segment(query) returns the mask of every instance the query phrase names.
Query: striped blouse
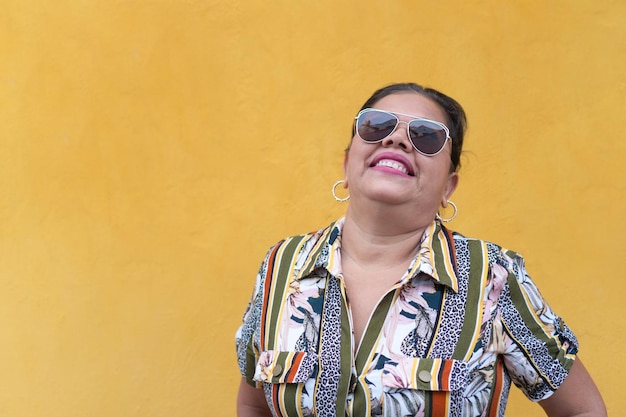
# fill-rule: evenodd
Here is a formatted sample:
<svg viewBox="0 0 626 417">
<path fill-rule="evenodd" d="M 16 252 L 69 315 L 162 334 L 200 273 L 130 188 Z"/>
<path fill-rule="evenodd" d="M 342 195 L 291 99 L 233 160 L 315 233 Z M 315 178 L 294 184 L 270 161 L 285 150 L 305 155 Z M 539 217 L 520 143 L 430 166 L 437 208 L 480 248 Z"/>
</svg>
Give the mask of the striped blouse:
<svg viewBox="0 0 626 417">
<path fill-rule="evenodd" d="M 526 272 L 522 256 L 491 243 L 465 237 L 433 222 L 424 234 L 417 254 L 404 275 L 379 302 L 368 322 L 360 345 L 356 350 L 351 325 L 350 306 L 342 280 L 341 265 L 341 220 L 322 230 L 286 239 L 271 248 L 261 266 L 252 298 L 236 336 L 239 367 L 247 382 L 263 389 L 270 409 L 277 416 L 503 416 L 511 381 L 529 398 L 538 401 L 549 397 L 565 379 L 577 353 L 578 343 L 572 332 L 547 304 Z"/>
</svg>

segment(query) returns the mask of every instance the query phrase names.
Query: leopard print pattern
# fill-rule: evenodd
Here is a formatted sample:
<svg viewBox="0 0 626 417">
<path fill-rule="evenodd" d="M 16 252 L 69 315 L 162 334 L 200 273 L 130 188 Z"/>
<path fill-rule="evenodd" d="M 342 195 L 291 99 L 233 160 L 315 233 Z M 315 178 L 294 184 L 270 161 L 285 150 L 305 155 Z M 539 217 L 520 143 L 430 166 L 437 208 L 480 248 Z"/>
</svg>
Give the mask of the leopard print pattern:
<svg viewBox="0 0 626 417">
<path fill-rule="evenodd" d="M 558 361 L 552 360 L 548 347 L 544 342 L 533 335 L 532 331 L 525 323 L 519 312 L 514 306 L 511 297 L 508 283 L 503 290 L 503 296 L 499 298 L 498 305 L 504 322 L 514 338 L 520 341 L 525 347 L 531 360 L 541 369 L 551 369 L 550 373 L 552 381 L 558 386 L 563 382 L 568 373 Z M 526 394 L 531 398 L 537 400 L 544 398 L 547 394 L 553 390 L 545 380 L 541 379 L 542 380 L 533 387 L 527 388 Z M 578 342 L 572 332 L 562 324 L 563 328 L 561 331 L 559 324 L 563 322 L 558 316 L 554 316 L 555 321 L 553 324 L 559 337 L 561 338 L 571 335 L 569 350 L 577 352 Z M 523 260 L 516 256 L 509 265 L 517 277 L 521 277 L 525 276 L 525 271 L 523 265 Z"/>
<path fill-rule="evenodd" d="M 558 363 L 552 360 L 547 346 L 541 340 L 536 338 L 525 324 L 520 314 L 514 307 L 510 297 L 510 290 L 507 284 L 503 290 L 503 296 L 499 300 L 499 306 L 503 320 L 510 331 L 525 346 L 529 355 L 534 362 L 538 365 L 539 369 L 547 369 L 559 367 Z M 533 387 L 528 389 L 527 393 L 530 398 L 535 399 L 540 399 L 553 390 L 542 380 Z M 553 381 L 560 385 L 568 374 L 564 369 L 555 370 L 551 372 Z"/>
<path fill-rule="evenodd" d="M 247 355 L 248 341 L 254 338 L 253 342 L 257 347 L 260 343 L 260 334 L 254 330 L 258 327 L 259 318 L 261 317 L 263 296 L 257 293 L 255 299 L 248 304 L 244 317 L 244 321 L 242 326 L 241 333 L 236 339 L 238 364 L 241 374 L 245 375 L 246 366 L 247 360 L 253 359 L 255 358 L 248 358 Z M 264 285 L 269 254 L 269 251 L 260 267 L 257 277 L 260 281 L 260 289 Z M 255 319 L 253 320 L 246 320 L 247 316 Z"/>
<path fill-rule="evenodd" d="M 328 277 L 326 293 L 324 302 L 320 341 L 319 358 L 320 356 L 320 374 L 315 401 L 316 415 L 323 417 L 336 417 L 336 403 L 340 374 L 340 366 L 341 362 L 340 358 L 341 320 L 341 292 L 339 280 L 335 277 L 329 274 Z"/>
<path fill-rule="evenodd" d="M 468 283 L 470 266 L 469 261 L 469 252 L 467 240 L 455 240 L 457 262 L 458 290 L 456 294 L 447 288 L 441 314 L 442 318 L 438 334 L 429 356 L 439 358 L 451 358 L 460 336 L 461 332 L 461 324 L 458 318 L 465 316 L 465 303 L 468 291 Z"/>
<path fill-rule="evenodd" d="M 465 239 L 455 239 L 454 243 L 456 251 L 457 263 L 458 291 L 456 294 L 449 289 L 446 289 L 446 294 L 442 308 L 442 316 L 441 329 L 438 334 L 429 356 L 440 358 L 451 358 L 460 336 L 462 327 L 457 318 L 465 316 L 465 304 L 468 292 L 468 283 L 470 268 L 469 248 Z M 450 397 L 450 417 L 460 417 L 463 406 L 463 399 L 461 391 L 453 391 Z"/>
<path fill-rule="evenodd" d="M 327 264 L 330 250 L 330 245 L 326 243 L 322 249 L 318 258 L 315 265 L 317 268 L 322 267 L 323 267 Z"/>
</svg>

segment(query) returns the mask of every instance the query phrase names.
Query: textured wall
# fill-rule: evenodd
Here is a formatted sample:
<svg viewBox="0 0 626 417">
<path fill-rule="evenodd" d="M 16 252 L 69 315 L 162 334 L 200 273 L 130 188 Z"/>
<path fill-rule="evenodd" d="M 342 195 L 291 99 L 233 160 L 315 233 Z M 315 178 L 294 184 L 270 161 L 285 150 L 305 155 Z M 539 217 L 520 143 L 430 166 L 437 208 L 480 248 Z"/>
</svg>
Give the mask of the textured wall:
<svg viewBox="0 0 626 417">
<path fill-rule="evenodd" d="M 626 366 L 623 355 L 612 356 L 614 346 L 625 340 L 623 258 L 626 132 L 626 3 L 619 1 L 490 1 L 386 2 L 183 0 L 62 0 L 56 1 L 2 0 L 0 32 L 0 415 L 9 417 L 138 416 L 165 417 L 232 416 L 238 379 L 232 338 L 252 288 L 254 276 L 267 247 L 283 236 L 322 227 L 345 210 L 330 195 L 331 184 L 342 176 L 341 164 L 354 113 L 372 90 L 389 82 L 412 80 L 439 88 L 461 101 L 469 114 L 470 127 L 460 187 L 454 197 L 461 214 L 450 226 L 466 234 L 492 240 L 524 253 L 531 273 L 551 303 L 580 337 L 583 358 L 599 385 L 613 415 L 626 407 L 619 370 Z M 511 416 L 540 416 L 542 411 L 515 392 L 508 411 Z"/>
</svg>

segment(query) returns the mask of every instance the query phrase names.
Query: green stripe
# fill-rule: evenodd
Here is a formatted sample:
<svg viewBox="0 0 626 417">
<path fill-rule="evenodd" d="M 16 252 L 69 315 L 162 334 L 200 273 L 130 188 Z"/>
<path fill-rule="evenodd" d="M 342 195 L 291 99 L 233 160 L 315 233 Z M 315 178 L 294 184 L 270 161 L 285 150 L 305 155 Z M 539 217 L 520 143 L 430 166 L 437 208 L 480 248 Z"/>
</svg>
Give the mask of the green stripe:
<svg viewBox="0 0 626 417">
<path fill-rule="evenodd" d="M 427 391 L 425 392 L 424 393 L 424 416 L 426 417 L 430 417 L 433 415 L 432 404 L 432 393 L 431 391 Z"/>
<path fill-rule="evenodd" d="M 286 415 L 291 416 L 296 416 L 300 415 L 298 412 L 300 405 L 297 400 L 298 396 L 298 392 L 301 391 L 304 384 L 285 383 L 281 384 L 283 393 L 279 392 L 279 399 L 282 395 L 284 405 L 286 410 Z"/>
<path fill-rule="evenodd" d="M 336 412 L 337 416 L 346 416 L 347 398 L 351 380 L 351 362 L 352 354 L 351 341 L 352 333 L 351 331 L 346 303 L 342 301 L 341 310 L 341 341 L 340 362 L 341 375 L 337 393 Z"/>
<path fill-rule="evenodd" d="M 357 355 L 355 359 L 355 363 L 357 375 L 361 376 L 366 369 L 368 365 L 367 361 L 374 347 L 380 333 L 389 309 L 395 297 L 396 291 L 388 292 L 376 309 L 363 335 L 361 344 L 358 348 Z M 353 417 L 370 416 L 370 410 L 366 408 L 369 401 L 369 389 L 358 382 L 354 393 L 353 406 Z"/>
<path fill-rule="evenodd" d="M 366 417 L 370 416 L 370 410 L 368 410 L 366 405 L 369 399 L 369 391 L 366 387 L 362 387 L 360 383 L 358 383 L 354 393 L 353 404 L 353 417 Z"/>
<path fill-rule="evenodd" d="M 465 314 L 463 318 L 463 327 L 452 357 L 459 359 L 469 359 L 474 348 L 471 344 L 478 327 L 480 326 L 479 319 L 480 315 L 478 310 L 482 305 L 482 281 L 484 256 L 483 247 L 480 241 L 474 240 L 468 241 L 468 248 L 471 261 L 469 275 Z"/>
<path fill-rule="evenodd" d="M 555 339 L 546 334 L 543 324 L 538 317 L 537 317 L 531 304 L 528 304 L 524 296 L 524 292 L 514 273 L 510 272 L 507 279 L 507 282 L 509 286 L 511 298 L 516 308 L 526 325 L 536 338 L 538 338 L 546 344 L 551 352 L 556 352 L 559 348 Z"/>
<path fill-rule="evenodd" d="M 329 233 L 330 234 L 334 228 L 336 222 L 333 222 L 330 226 L 325 229 L 322 234 L 317 241 L 314 248 L 312 249 L 307 257 L 307 260 L 300 273 L 300 276 L 305 276 L 309 274 L 315 267 L 318 258 L 323 249 L 328 242 Z"/>
<path fill-rule="evenodd" d="M 246 361 L 245 365 L 246 369 L 245 371 L 246 379 L 247 383 L 254 386 L 256 383 L 253 378 L 256 370 L 256 358 L 254 346 L 254 339 L 255 338 L 251 337 L 247 345 L 246 350 Z"/>
<path fill-rule="evenodd" d="M 269 296 L 267 298 L 268 302 L 273 302 L 272 310 L 266 318 L 269 322 L 270 326 L 266 328 L 265 341 L 267 350 L 274 350 L 275 346 L 275 338 L 276 328 L 278 324 L 278 318 L 282 309 L 282 303 L 286 288 L 290 281 L 289 276 L 290 266 L 292 262 L 300 243 L 306 237 L 303 235 L 294 237 L 287 241 L 280 250 L 282 250 L 282 255 L 278 254 L 281 257 L 275 261 L 273 274 L 271 278 L 272 282 Z"/>
<path fill-rule="evenodd" d="M 445 267 L 449 262 L 453 262 L 453 258 L 448 261 L 444 256 L 444 253 L 449 253 L 448 241 L 445 237 L 445 233 L 438 226 L 433 233 L 432 243 L 434 266 L 436 270 L 439 281 L 443 284 L 452 288 L 454 288 L 454 279 L 449 275 L 448 271 Z M 445 239 L 439 239 L 443 235 Z"/>
<path fill-rule="evenodd" d="M 521 284 L 517 279 L 515 275 L 511 272 L 506 280 L 508 284 L 512 301 L 525 324 L 534 336 L 545 344 L 551 356 L 558 361 L 566 369 L 570 369 L 574 361 L 572 357 L 568 357 L 566 351 L 559 346 L 556 336 L 552 337 L 544 326 L 545 325 L 536 314 L 531 303 L 527 302 L 523 295 L 524 291 Z M 530 354 L 526 357 L 532 362 L 534 367 L 544 378 L 553 389 L 557 388 L 549 377 L 541 372 L 539 367 L 533 362 L 533 358 Z M 504 321 L 505 329 L 510 337 L 516 340 L 515 335 Z"/>
<path fill-rule="evenodd" d="M 377 307 L 368 324 L 363 335 L 361 344 L 358 348 L 358 352 L 355 361 L 357 373 L 360 375 L 364 371 L 367 364 L 367 360 L 370 355 L 372 350 L 374 347 L 385 321 L 389 309 L 394 299 L 396 292 L 401 289 L 397 289 L 388 293 Z"/>
</svg>

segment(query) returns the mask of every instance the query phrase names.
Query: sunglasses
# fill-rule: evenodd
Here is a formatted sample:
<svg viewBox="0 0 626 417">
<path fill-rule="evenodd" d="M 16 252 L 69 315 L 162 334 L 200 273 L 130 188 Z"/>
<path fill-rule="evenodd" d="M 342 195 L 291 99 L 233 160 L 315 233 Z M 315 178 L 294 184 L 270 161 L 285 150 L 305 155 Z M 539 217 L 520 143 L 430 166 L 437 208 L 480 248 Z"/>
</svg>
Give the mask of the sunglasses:
<svg viewBox="0 0 626 417">
<path fill-rule="evenodd" d="M 356 133 L 362 140 L 368 143 L 376 143 L 381 141 L 393 134 L 398 127 L 400 123 L 405 123 L 407 127 L 407 133 L 414 148 L 423 155 L 433 156 L 439 153 L 444 147 L 448 139 L 452 140 L 449 133 L 449 129 L 443 124 L 439 122 L 400 113 L 393 113 L 386 111 L 375 109 L 367 108 L 360 111 L 356 117 Z M 407 122 L 399 120 L 398 115 L 413 118 Z"/>
</svg>

